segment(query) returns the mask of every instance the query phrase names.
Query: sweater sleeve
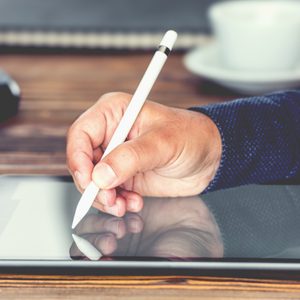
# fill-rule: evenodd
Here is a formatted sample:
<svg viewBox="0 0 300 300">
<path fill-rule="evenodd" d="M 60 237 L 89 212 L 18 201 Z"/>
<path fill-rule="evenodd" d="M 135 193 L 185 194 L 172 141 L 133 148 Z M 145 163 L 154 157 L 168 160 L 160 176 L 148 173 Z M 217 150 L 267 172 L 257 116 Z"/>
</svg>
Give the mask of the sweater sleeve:
<svg viewBox="0 0 300 300">
<path fill-rule="evenodd" d="M 247 98 L 224 103 L 200 107 L 193 107 L 191 109 L 205 114 L 212 119 L 218 128 L 222 139 L 222 155 L 219 168 L 214 178 L 205 191 L 210 191 L 254 183 L 258 184 L 265 183 L 274 183 L 280 181 L 287 183 L 291 183 L 300 182 L 300 90 L 293 90 L 275 93 L 264 96 Z"/>
</svg>

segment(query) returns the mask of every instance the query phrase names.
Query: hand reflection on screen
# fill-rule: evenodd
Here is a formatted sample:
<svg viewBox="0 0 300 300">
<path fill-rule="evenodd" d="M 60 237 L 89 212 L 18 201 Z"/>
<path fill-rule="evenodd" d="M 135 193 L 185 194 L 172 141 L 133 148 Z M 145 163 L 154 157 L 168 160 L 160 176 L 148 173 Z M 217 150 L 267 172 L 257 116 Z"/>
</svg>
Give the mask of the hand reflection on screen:
<svg viewBox="0 0 300 300">
<path fill-rule="evenodd" d="M 143 211 L 137 214 L 131 213 L 126 214 L 123 218 L 119 218 L 102 213 L 89 214 L 85 218 L 75 229 L 75 234 L 86 240 L 97 249 L 103 255 L 102 259 L 107 259 L 119 256 L 143 256 L 186 259 L 196 257 L 223 257 L 223 244 L 218 226 L 204 202 L 198 197 L 190 197 L 192 198 L 161 199 L 157 198 L 145 199 L 145 205 Z M 75 259 L 86 255 L 79 250 L 74 242 L 70 250 L 71 257 Z"/>
</svg>

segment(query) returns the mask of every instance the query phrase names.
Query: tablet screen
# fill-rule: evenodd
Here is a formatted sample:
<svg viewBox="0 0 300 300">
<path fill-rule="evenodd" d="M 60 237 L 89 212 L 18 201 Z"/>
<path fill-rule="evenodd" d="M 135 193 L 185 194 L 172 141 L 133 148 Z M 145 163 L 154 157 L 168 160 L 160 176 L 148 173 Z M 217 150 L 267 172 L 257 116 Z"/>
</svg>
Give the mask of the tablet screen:
<svg viewBox="0 0 300 300">
<path fill-rule="evenodd" d="M 199 196 L 180 198 L 146 198 L 143 210 L 139 214 L 129 213 L 120 219 L 91 209 L 88 214 L 72 232 L 71 225 L 75 209 L 80 197 L 79 193 L 70 179 L 61 177 L 17 176 L 2 176 L 0 180 L 0 262 L 11 261 L 85 261 L 89 260 L 106 261 L 194 261 L 246 260 L 255 261 L 267 260 L 294 261 L 300 260 L 300 186 L 262 186 L 252 185 L 215 192 Z"/>
</svg>

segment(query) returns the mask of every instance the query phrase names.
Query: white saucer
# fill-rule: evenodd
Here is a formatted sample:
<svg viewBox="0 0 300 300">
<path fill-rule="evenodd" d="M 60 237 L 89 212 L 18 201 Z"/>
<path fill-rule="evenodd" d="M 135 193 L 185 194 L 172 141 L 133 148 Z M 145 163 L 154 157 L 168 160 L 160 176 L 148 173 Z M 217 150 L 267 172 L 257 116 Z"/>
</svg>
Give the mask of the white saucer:
<svg viewBox="0 0 300 300">
<path fill-rule="evenodd" d="M 200 76 L 216 82 L 221 85 L 244 94 L 252 95 L 266 93 L 291 88 L 300 87 L 300 64 L 294 70 L 271 72 L 259 72 L 255 71 L 249 72 L 227 69 L 222 66 L 218 58 L 217 47 L 215 43 L 211 43 L 211 44 L 200 47 L 202 48 L 197 48 L 188 53 L 184 58 L 184 63 L 188 70 Z"/>
</svg>

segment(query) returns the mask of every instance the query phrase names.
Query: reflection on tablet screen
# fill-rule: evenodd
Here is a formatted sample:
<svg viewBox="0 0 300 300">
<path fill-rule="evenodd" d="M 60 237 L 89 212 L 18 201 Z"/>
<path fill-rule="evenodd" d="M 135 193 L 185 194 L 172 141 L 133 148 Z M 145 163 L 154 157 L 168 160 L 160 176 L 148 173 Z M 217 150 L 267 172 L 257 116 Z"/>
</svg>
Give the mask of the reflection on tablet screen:
<svg viewBox="0 0 300 300">
<path fill-rule="evenodd" d="M 129 213 L 120 219 L 92 209 L 72 232 L 70 226 L 79 195 L 72 182 L 68 182 L 60 178 L 40 177 L 7 177 L 0 178 L 1 196 L 0 260 L 151 260 L 194 261 L 217 259 L 270 259 L 275 258 L 300 259 L 300 186 L 245 186 L 188 198 L 146 198 L 143 210 L 139 214 Z"/>
<path fill-rule="evenodd" d="M 204 258 L 300 258 L 300 221 L 299 217 L 300 209 L 300 187 L 294 186 L 249 186 L 212 193 L 199 197 L 165 199 L 151 198 L 145 199 L 145 205 L 143 211 L 139 214 L 128 214 L 122 218 L 118 218 L 101 213 L 90 214 L 80 223 L 75 232 L 91 244 L 103 255 L 101 259 L 118 259 L 126 257 L 149 257 L 176 260 L 197 260 Z M 74 259 L 79 259 L 83 254 L 73 242 L 70 253 Z M 89 256 L 88 249 L 84 255 Z"/>
</svg>

